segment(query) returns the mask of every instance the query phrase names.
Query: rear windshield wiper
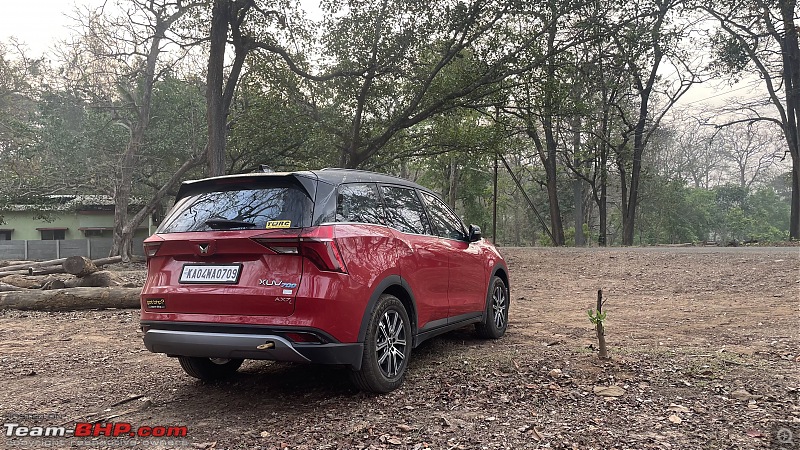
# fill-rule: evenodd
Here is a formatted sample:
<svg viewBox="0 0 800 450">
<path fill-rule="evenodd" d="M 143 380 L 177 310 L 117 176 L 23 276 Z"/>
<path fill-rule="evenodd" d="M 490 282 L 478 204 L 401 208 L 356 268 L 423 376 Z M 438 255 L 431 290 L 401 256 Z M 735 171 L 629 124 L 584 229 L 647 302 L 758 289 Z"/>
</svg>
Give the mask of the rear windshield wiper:
<svg viewBox="0 0 800 450">
<path fill-rule="evenodd" d="M 223 229 L 244 228 L 254 228 L 256 225 L 250 222 L 237 220 L 232 220 L 217 218 L 204 221 L 206 225 L 215 230 Z"/>
</svg>

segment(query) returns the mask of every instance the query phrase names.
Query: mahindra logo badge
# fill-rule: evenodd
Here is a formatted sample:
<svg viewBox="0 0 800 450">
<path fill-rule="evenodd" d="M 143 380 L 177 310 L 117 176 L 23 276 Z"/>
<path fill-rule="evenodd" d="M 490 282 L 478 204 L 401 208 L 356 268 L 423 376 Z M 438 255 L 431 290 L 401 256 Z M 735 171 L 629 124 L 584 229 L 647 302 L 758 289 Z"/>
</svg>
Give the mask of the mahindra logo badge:
<svg viewBox="0 0 800 450">
<path fill-rule="evenodd" d="M 210 244 L 206 243 L 204 244 L 200 244 L 198 245 L 200 252 L 200 254 L 208 254 Z"/>
</svg>

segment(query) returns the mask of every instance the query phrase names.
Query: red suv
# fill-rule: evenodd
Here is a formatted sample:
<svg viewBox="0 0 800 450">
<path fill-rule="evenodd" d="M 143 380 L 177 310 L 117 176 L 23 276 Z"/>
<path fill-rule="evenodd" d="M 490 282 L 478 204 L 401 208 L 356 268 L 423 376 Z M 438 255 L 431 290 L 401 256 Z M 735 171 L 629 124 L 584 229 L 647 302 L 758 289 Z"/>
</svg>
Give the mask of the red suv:
<svg viewBox="0 0 800 450">
<path fill-rule="evenodd" d="M 232 175 L 182 183 L 175 204 L 155 234 L 144 242 L 149 272 L 142 292 L 141 326 L 147 350 L 177 357 L 187 374 L 205 380 L 221 378 L 236 371 L 245 359 L 254 359 L 348 365 L 356 386 L 372 392 L 390 392 L 402 383 L 412 349 L 433 336 L 474 323 L 480 336 L 497 339 L 506 332 L 509 308 L 508 268 L 496 248 L 482 238 L 478 226 L 466 226 L 432 191 L 408 181 L 376 173 L 339 169 L 325 169 L 316 171 Z"/>
</svg>

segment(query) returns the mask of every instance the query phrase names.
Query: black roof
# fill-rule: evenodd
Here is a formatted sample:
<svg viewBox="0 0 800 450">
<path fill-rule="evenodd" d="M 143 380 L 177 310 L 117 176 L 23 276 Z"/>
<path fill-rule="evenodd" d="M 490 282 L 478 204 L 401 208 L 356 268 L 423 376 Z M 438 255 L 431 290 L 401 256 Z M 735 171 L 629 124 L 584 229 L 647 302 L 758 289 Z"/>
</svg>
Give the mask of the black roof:
<svg viewBox="0 0 800 450">
<path fill-rule="evenodd" d="M 361 182 L 376 182 L 399 185 L 416 188 L 426 191 L 430 191 L 429 189 L 410 181 L 398 177 L 374 172 L 353 169 L 331 168 L 326 168 L 316 171 L 311 171 L 321 180 L 336 185 L 344 183 Z"/>
<path fill-rule="evenodd" d="M 432 192 L 431 190 L 408 180 L 384 174 L 373 172 L 353 169 L 331 168 L 325 168 L 320 170 L 287 172 L 269 172 L 265 173 L 259 172 L 220 176 L 196 180 L 183 181 L 176 198 L 181 198 L 190 192 L 194 192 L 198 190 L 207 190 L 222 180 L 266 180 L 273 178 L 295 179 L 303 184 L 302 179 L 320 181 L 336 186 L 343 183 L 364 182 L 375 182 L 399 185 L 422 190 L 428 192 Z"/>
</svg>

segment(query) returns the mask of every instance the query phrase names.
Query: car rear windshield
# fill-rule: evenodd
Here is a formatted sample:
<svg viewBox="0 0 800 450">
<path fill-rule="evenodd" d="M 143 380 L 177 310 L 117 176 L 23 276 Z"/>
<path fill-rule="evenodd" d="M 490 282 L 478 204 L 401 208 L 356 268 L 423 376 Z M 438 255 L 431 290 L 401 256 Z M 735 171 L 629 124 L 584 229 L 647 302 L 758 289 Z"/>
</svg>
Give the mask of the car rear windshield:
<svg viewBox="0 0 800 450">
<path fill-rule="evenodd" d="M 313 203 L 303 190 L 294 186 L 282 186 L 245 189 L 216 190 L 189 195 L 179 200 L 168 214 L 158 229 L 157 233 L 192 232 L 199 231 L 284 228 L 310 227 Z"/>
</svg>

